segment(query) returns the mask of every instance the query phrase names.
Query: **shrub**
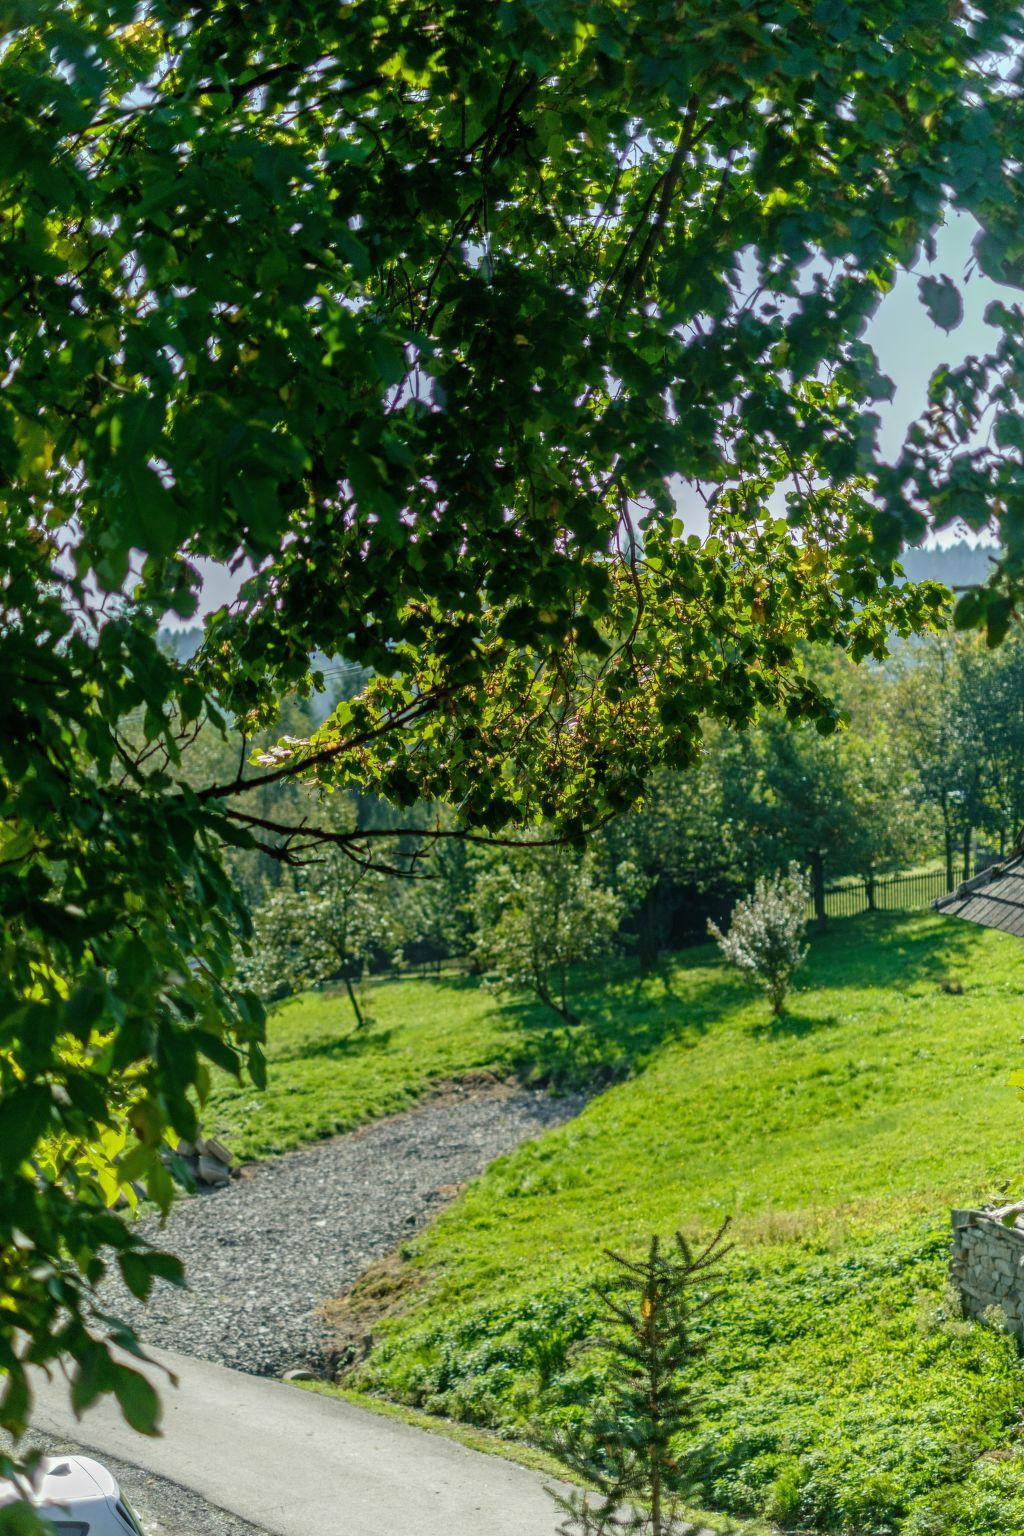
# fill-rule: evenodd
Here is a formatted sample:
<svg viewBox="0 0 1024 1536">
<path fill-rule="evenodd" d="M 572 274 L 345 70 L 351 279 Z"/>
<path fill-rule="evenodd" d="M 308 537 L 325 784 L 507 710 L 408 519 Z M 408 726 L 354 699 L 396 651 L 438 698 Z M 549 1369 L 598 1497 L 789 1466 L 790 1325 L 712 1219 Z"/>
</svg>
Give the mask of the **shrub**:
<svg viewBox="0 0 1024 1536">
<path fill-rule="evenodd" d="M 804 963 L 808 947 L 803 943 L 808 887 L 806 880 L 795 864 L 791 864 L 786 876 L 758 877 L 752 895 L 741 899 L 733 909 L 728 934 L 724 934 L 713 921 L 707 926 L 728 963 L 756 980 L 768 995 L 773 1015 L 781 1015 L 794 973 Z"/>
</svg>

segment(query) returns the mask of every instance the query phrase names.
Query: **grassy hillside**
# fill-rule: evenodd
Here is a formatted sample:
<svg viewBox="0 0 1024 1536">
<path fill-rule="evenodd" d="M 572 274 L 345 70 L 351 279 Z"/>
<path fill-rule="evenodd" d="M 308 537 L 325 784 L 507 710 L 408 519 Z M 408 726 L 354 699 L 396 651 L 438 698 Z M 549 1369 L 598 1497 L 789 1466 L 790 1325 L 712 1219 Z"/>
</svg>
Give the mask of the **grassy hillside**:
<svg viewBox="0 0 1024 1536">
<path fill-rule="evenodd" d="M 429 991 L 434 1030 L 460 1019 L 480 1058 L 568 1078 L 595 1067 L 613 1074 L 632 1061 L 637 1073 L 595 1099 L 580 1119 L 495 1164 L 405 1255 L 421 1280 L 401 1316 L 385 1325 L 360 1384 L 435 1411 L 521 1435 L 538 1416 L 551 1422 L 574 1416 L 601 1385 L 594 1359 L 573 1349 L 591 1323 L 587 1282 L 600 1267 L 602 1246 L 633 1247 L 651 1230 L 704 1233 L 726 1213 L 734 1218 L 736 1247 L 715 1321 L 704 1382 L 699 1494 L 714 1507 L 769 1516 L 787 1530 L 835 1530 L 874 1536 L 991 1536 L 1024 1530 L 1024 1468 L 1019 1439 L 1024 1383 L 1014 1347 L 997 1330 L 960 1323 L 944 1292 L 948 1205 L 977 1198 L 1022 1169 L 1024 1116 L 1007 1076 L 1022 1056 L 1024 945 L 933 916 L 881 916 L 843 923 L 817 944 L 789 1018 L 770 1026 L 765 1006 L 722 971 L 708 951 L 686 955 L 663 982 L 614 977 L 582 998 L 590 1029 L 551 1037 L 531 1010 L 494 1012 L 473 991 Z M 938 990 L 947 972 L 963 981 L 962 997 Z"/>
<path fill-rule="evenodd" d="M 355 1030 L 351 1007 L 344 994 L 307 993 L 275 1008 L 268 1023 L 268 1087 L 262 1094 L 219 1073 L 205 1119 L 209 1130 L 225 1138 L 237 1156 L 244 1159 L 276 1154 L 411 1106 L 438 1082 L 482 1072 L 510 1073 L 515 1042 L 502 1013 L 474 982 L 450 978 L 442 982 L 426 979 L 375 986 L 372 996 L 373 1027 Z"/>
</svg>

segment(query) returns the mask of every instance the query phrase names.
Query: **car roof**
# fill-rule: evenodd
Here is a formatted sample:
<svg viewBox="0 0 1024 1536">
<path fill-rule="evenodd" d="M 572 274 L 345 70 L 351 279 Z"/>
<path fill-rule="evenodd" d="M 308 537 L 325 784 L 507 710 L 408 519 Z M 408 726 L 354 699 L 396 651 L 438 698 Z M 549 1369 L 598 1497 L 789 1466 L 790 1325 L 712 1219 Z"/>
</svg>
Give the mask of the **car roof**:
<svg viewBox="0 0 1024 1536">
<path fill-rule="evenodd" d="M 94 1501 L 98 1498 L 115 1499 L 119 1496 L 118 1484 L 108 1470 L 93 1459 L 79 1455 L 43 1457 L 31 1494 L 32 1502 L 37 1505 L 48 1504 L 67 1506 L 83 1501 Z M 0 1506 L 16 1502 L 24 1498 L 27 1490 L 19 1487 L 12 1480 L 0 1479 Z"/>
</svg>

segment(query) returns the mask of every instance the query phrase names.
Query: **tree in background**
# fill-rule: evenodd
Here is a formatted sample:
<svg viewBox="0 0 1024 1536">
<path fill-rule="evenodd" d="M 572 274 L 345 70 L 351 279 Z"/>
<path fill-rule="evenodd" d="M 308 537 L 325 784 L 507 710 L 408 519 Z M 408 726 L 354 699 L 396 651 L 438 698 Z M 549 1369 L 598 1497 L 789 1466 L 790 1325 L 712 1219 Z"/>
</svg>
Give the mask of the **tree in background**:
<svg viewBox="0 0 1024 1536">
<path fill-rule="evenodd" d="M 804 962 L 808 952 L 804 939 L 809 888 L 806 879 L 794 863 L 785 876 L 764 876 L 756 880 L 752 895 L 742 899 L 734 908 L 727 933 L 723 933 L 714 922 L 709 922 L 709 931 L 727 962 L 762 987 L 769 999 L 773 1016 L 781 1015 L 795 973 Z"/>
<path fill-rule="evenodd" d="M 454 958 L 472 962 L 475 948 L 474 890 L 479 873 L 485 866 L 484 850 L 455 839 L 438 843 L 417 869 L 422 878 L 410 883 L 402 893 L 401 910 L 407 940 L 406 957 L 431 959 Z"/>
<path fill-rule="evenodd" d="M 685 1443 L 696 1422 L 694 1373 L 706 1344 L 697 1326 L 715 1296 L 706 1289 L 708 1277 L 725 1255 L 725 1226 L 696 1254 L 681 1233 L 676 1235 L 674 1249 L 666 1253 L 655 1236 L 644 1259 L 636 1261 L 608 1251 L 616 1271 L 597 1291 L 608 1332 L 597 1344 L 607 1360 L 611 1399 L 589 1409 L 582 1424 L 555 1442 L 554 1450 L 583 1491 L 553 1496 L 567 1518 L 559 1529 L 567 1536 L 684 1536 L 694 1528 L 686 1519 L 683 1502 L 694 1492 Z"/>
<path fill-rule="evenodd" d="M 2 330 L 0 696 L 0 1370 L 7 1372 L 0 1427 L 21 1429 L 30 1406 L 24 1366 L 71 1352 L 82 1407 L 107 1390 L 142 1391 L 94 1325 L 92 1287 L 135 1244 L 131 1273 L 161 1265 L 108 1209 L 108 1182 L 39 1174 L 48 1137 L 94 1146 L 126 1126 L 131 1147 L 106 1170 L 170 1200 L 160 1149 L 166 1136 L 193 1137 L 212 1062 L 262 1079 L 263 1008 L 232 972 L 249 902 L 227 869 L 228 852 L 257 850 L 293 870 L 332 845 L 376 867 L 413 857 L 424 826 L 402 817 L 416 803 L 450 807 L 456 835 L 517 838 L 543 822 L 572 842 L 636 800 L 655 768 L 695 762 L 706 717 L 741 726 L 764 708 L 833 726 L 837 703 L 804 672 L 802 645 L 835 640 L 860 660 L 935 619 L 938 592 L 899 583 L 899 547 L 936 520 L 1001 518 L 1009 557 L 960 620 L 1005 632 L 1020 558 L 1016 386 L 982 360 L 936 379 L 932 412 L 895 464 L 881 457 L 873 404 L 891 391 L 863 337 L 865 322 L 943 220 L 948 201 L 980 219 L 983 270 L 1013 276 L 1021 221 L 1019 82 L 990 65 L 1015 53 L 1023 19 L 1010 0 L 918 10 L 885 0 L 726 10 L 708 0 L 667 13 L 662 0 L 444 0 L 425 17 L 400 4 L 203 6 L 167 0 L 42 0 L 13 9 L 0 54 L 0 326 Z M 325 658 L 342 655 L 367 678 L 313 731 L 289 732 L 270 764 L 244 750 L 290 697 L 319 691 Z M 163 616 L 196 617 L 208 561 L 250 574 L 186 660 L 160 646 Z M 319 820 L 316 797 L 330 788 L 392 807 L 386 824 Z M 191 779 L 182 752 L 200 728 L 225 732 L 236 766 Z M 957 320 L 956 286 L 929 276 L 921 297 L 940 325 Z M 266 808 L 265 790 L 303 780 L 312 800 L 294 817 Z M 992 448 L 972 444 L 992 380 L 1002 380 Z M 676 495 L 709 508 L 706 539 L 682 528 Z M 993 315 L 1012 363 L 1020 323 L 1005 307 Z"/>
<path fill-rule="evenodd" d="M 681 936 L 704 932 L 704 920 L 693 914 L 742 887 L 747 820 L 728 811 L 725 783 L 727 760 L 722 731 L 710 728 L 700 762 L 684 773 L 661 769 L 651 777 L 640 807 L 614 820 L 602 834 L 614 882 L 619 884 L 619 868 L 627 870 L 625 921 L 643 969 L 654 965 L 661 950 L 671 949 Z"/>
<path fill-rule="evenodd" d="M 336 856 L 273 889 L 256 910 L 250 960 L 243 962 L 243 972 L 250 986 L 267 1002 L 332 981 L 343 982 L 359 1028 L 371 1022 L 357 990 L 371 962 L 396 961 L 402 940 L 402 925 L 395 908 L 394 893 L 386 879 L 354 868 Z"/>
<path fill-rule="evenodd" d="M 477 942 L 481 966 L 498 974 L 493 984 L 503 989 L 527 990 L 568 1025 L 581 1022 L 569 1003 L 570 967 L 605 958 L 614 952 L 624 899 L 603 881 L 594 855 L 576 856 L 566 851 L 551 850 L 499 864 L 479 877 L 475 894 Z"/>
<path fill-rule="evenodd" d="M 779 720 L 767 720 L 740 745 L 737 755 L 745 766 L 731 781 L 730 806 L 736 821 L 746 820 L 752 844 L 752 860 L 756 869 L 780 869 L 792 861 L 808 871 L 817 922 L 825 922 L 825 887 L 828 876 L 857 872 L 868 882 L 869 897 L 878 873 L 901 866 L 924 841 L 925 830 L 910 788 L 909 772 L 903 769 L 898 755 L 889 751 L 878 723 L 870 737 L 852 729 L 824 737 L 811 729 L 791 729 Z"/>
<path fill-rule="evenodd" d="M 999 648 L 990 648 L 973 635 L 942 635 L 897 652 L 885 705 L 886 734 L 911 765 L 916 796 L 935 818 L 942 839 L 948 886 L 956 884 L 957 872 L 970 873 L 979 834 L 1002 853 L 1013 841 L 1024 820 L 1024 644 L 1016 625 Z"/>
</svg>

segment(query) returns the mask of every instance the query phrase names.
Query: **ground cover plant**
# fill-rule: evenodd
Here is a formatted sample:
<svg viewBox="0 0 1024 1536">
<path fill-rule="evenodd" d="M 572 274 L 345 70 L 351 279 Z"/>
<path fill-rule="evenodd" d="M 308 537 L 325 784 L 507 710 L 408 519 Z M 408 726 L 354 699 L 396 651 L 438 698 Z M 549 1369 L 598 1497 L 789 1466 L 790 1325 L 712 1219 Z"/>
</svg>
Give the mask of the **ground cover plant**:
<svg viewBox="0 0 1024 1536">
<path fill-rule="evenodd" d="M 877 915 L 840 923 L 817 942 L 785 1019 L 769 1022 L 763 1005 L 707 951 L 682 956 L 661 979 L 614 978 L 586 997 L 596 1059 L 615 1037 L 633 1056 L 614 1069 L 630 1075 L 593 1100 L 579 1119 L 502 1159 L 403 1254 L 419 1281 L 401 1315 L 385 1324 L 357 1384 L 433 1411 L 519 1436 L 575 1423 L 605 1386 L 595 1361 L 575 1349 L 596 1323 L 590 1293 L 603 1245 L 629 1249 L 650 1231 L 707 1233 L 730 1213 L 736 1241 L 709 1336 L 697 1437 L 698 1492 L 710 1507 L 770 1518 L 787 1531 L 838 1531 L 868 1536 L 1001 1536 L 1024 1526 L 1020 1433 L 1024 1380 L 1014 1344 L 998 1330 L 961 1321 L 945 1290 L 948 1205 L 979 1197 L 1019 1169 L 1022 1111 L 1007 1076 L 1020 1036 L 1019 995 L 1024 955 L 1009 937 L 942 922 L 936 915 Z M 964 981 L 962 996 L 939 990 L 950 974 Z M 528 1009 L 516 1026 L 530 1036 Z"/>
</svg>

